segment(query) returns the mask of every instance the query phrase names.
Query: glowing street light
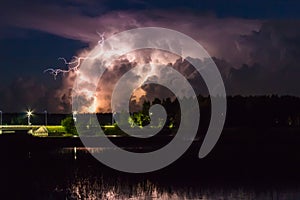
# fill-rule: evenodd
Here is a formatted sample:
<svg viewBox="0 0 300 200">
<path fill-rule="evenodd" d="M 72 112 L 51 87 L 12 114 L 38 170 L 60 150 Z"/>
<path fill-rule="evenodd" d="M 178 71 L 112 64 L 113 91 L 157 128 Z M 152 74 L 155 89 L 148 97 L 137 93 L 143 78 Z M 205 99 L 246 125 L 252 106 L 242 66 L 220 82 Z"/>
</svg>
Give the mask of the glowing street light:
<svg viewBox="0 0 300 200">
<path fill-rule="evenodd" d="M 76 114 L 77 116 L 77 111 L 73 111 L 73 119 L 75 123 L 77 119 Z"/>
<path fill-rule="evenodd" d="M 31 125 L 30 118 L 32 116 L 33 112 L 30 110 L 27 111 L 28 125 Z"/>
</svg>

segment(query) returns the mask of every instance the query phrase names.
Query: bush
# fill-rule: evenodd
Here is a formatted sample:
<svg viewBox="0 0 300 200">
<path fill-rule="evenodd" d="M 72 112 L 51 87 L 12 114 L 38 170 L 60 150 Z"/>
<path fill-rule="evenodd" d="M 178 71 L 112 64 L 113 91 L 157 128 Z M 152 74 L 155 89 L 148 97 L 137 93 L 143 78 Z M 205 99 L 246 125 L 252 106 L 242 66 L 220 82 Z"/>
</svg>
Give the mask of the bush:
<svg viewBox="0 0 300 200">
<path fill-rule="evenodd" d="M 78 135 L 75 125 L 74 120 L 72 117 L 68 117 L 64 119 L 61 122 L 61 124 L 64 128 L 67 133 L 75 135 Z"/>
</svg>

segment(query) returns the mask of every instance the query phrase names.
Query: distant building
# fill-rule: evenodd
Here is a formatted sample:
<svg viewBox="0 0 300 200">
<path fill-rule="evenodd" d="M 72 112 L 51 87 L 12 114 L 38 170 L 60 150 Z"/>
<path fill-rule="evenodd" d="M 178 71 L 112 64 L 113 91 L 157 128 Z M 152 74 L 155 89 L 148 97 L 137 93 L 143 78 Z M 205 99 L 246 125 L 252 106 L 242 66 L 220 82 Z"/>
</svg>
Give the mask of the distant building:
<svg viewBox="0 0 300 200">
<path fill-rule="evenodd" d="M 39 127 L 37 130 L 36 130 L 32 132 L 32 135 L 35 136 L 44 137 L 48 136 L 48 131 L 46 127 L 44 126 Z"/>
</svg>

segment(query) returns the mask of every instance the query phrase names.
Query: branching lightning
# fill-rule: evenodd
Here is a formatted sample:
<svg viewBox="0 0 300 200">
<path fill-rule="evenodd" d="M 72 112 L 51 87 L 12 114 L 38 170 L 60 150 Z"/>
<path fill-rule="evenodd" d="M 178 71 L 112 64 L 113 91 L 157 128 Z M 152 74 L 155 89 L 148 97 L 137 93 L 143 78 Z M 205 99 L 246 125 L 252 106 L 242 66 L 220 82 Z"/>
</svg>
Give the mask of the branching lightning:
<svg viewBox="0 0 300 200">
<path fill-rule="evenodd" d="M 99 45 L 102 45 L 104 41 L 105 37 L 103 36 L 105 36 L 105 32 L 102 33 L 102 34 L 97 31 L 95 32 L 99 35 L 100 39 L 98 42 Z"/>
<path fill-rule="evenodd" d="M 72 61 L 68 61 L 64 58 L 63 57 L 59 57 L 58 60 L 62 60 L 67 67 L 68 67 L 67 69 L 55 68 L 49 68 L 45 70 L 44 71 L 45 74 L 47 72 L 54 76 L 54 79 L 56 79 L 59 74 L 63 74 L 63 76 L 67 73 L 72 72 L 70 71 L 77 72 L 83 60 L 90 58 L 88 57 L 83 57 L 73 56 L 73 57 Z M 102 33 L 102 34 L 97 31 L 96 33 L 99 35 L 100 39 L 98 42 L 98 45 L 103 45 L 103 43 L 105 39 L 104 35 L 106 34 L 104 33 Z"/>
</svg>

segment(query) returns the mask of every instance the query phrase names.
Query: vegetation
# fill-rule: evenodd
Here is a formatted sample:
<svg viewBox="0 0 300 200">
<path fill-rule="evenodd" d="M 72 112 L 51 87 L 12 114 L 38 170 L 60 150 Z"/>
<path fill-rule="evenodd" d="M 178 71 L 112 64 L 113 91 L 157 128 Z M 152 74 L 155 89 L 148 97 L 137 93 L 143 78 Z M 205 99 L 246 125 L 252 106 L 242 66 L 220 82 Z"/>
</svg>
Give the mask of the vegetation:
<svg viewBox="0 0 300 200">
<path fill-rule="evenodd" d="M 248 97 L 236 96 L 232 97 L 232 96 L 227 97 L 227 113 L 225 125 L 225 128 L 238 127 L 266 128 L 271 127 L 300 127 L 300 98 L 288 96 L 281 96 L 271 95 L 269 96 L 252 96 Z M 149 108 L 155 104 L 161 104 L 166 109 L 167 115 L 167 120 L 164 129 L 175 133 L 180 123 L 181 112 L 189 112 L 189 110 L 181 111 L 180 109 L 179 102 L 176 100 L 167 99 L 163 100 L 155 99 L 153 102 L 145 101 L 141 110 L 138 112 L 131 113 L 131 117 L 127 119 L 118 118 L 120 123 L 128 123 L 133 127 L 142 127 L 150 123 Z M 200 122 L 199 131 L 204 130 L 207 128 L 210 121 L 211 98 L 218 98 L 216 97 L 203 97 L 199 96 L 198 98 L 200 109 L 200 114 L 201 118 Z M 72 134 L 72 135 L 77 134 L 73 118 L 69 116 L 62 120 L 62 126 L 50 127 L 48 128 L 49 132 L 62 132 Z M 105 114 L 98 114 L 100 124 L 106 135 L 126 135 L 118 126 L 117 124 L 111 125 L 106 125 L 111 123 L 111 115 L 106 115 L 107 122 L 101 123 L 101 120 Z M 195 109 L 192 104 L 189 109 Z M 158 122 L 158 126 L 163 126 L 163 124 Z M 183 101 L 191 101 L 185 98 Z M 87 136 L 90 131 L 87 130 Z"/>
<path fill-rule="evenodd" d="M 116 125 L 105 125 L 107 126 L 103 126 L 102 128 L 105 134 L 108 135 L 115 135 L 122 136 L 127 135 Z"/>
<path fill-rule="evenodd" d="M 67 133 L 74 135 L 78 135 L 75 125 L 73 117 L 70 116 L 66 118 L 61 121 L 61 125 L 62 125 Z"/>
<path fill-rule="evenodd" d="M 64 127 L 63 126 L 55 125 L 53 126 L 46 126 L 47 130 L 52 133 L 58 132 L 62 133 L 66 133 L 66 131 Z"/>
<path fill-rule="evenodd" d="M 27 118 L 22 116 L 15 116 L 11 118 L 10 124 L 21 125 L 27 125 L 28 121 L 27 123 Z"/>
<path fill-rule="evenodd" d="M 227 96 L 227 113 L 225 125 L 225 128 L 247 127 L 252 128 L 268 128 L 272 127 L 285 128 L 300 128 L 300 98 L 291 96 L 263 95 L 265 96 L 250 96 L 246 97 L 240 96 Z M 188 110 L 180 110 L 179 102 L 175 99 L 175 101 L 169 98 L 161 100 L 156 98 L 153 102 L 145 101 L 140 111 L 131 113 L 130 119 L 121 115 L 117 121 L 121 124 L 129 124 L 136 127 L 142 127 L 150 123 L 151 116 L 149 114 L 149 108 L 155 104 L 160 104 L 165 108 L 167 115 L 166 123 L 163 128 L 165 132 L 175 132 L 180 124 L 181 115 L 188 111 L 195 108 L 193 104 L 189 103 L 190 99 L 184 97 L 181 101 L 186 101 L 190 106 Z M 50 135 L 53 136 L 77 135 L 77 133 L 72 116 L 64 114 L 49 114 L 47 122 L 49 124 L 59 124 L 61 121 L 61 125 L 50 125 L 46 126 Z M 219 98 L 217 97 L 205 97 L 199 96 L 198 100 L 200 108 L 200 114 L 201 118 L 200 123 L 199 130 L 205 133 L 210 121 L 211 98 Z M 124 135 L 125 133 L 121 131 L 117 124 L 111 125 L 112 122 L 111 113 L 98 113 L 97 116 L 100 124 L 106 135 Z M 27 116 L 23 113 L 4 113 L 2 118 L 3 120 L 3 124 L 23 125 L 27 125 Z M 42 113 L 35 113 L 31 120 L 33 125 L 45 125 L 45 115 Z M 82 122 L 82 126 L 87 126 L 86 130 L 83 134 L 89 135 L 89 134 L 98 127 L 93 126 L 94 122 L 90 120 L 86 122 Z M 158 121 L 153 123 L 159 127 L 163 126 L 159 118 Z M 153 115 L 152 121 L 155 117 Z"/>
</svg>

